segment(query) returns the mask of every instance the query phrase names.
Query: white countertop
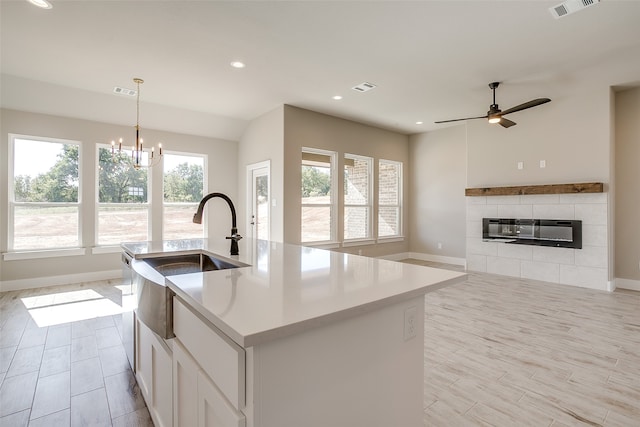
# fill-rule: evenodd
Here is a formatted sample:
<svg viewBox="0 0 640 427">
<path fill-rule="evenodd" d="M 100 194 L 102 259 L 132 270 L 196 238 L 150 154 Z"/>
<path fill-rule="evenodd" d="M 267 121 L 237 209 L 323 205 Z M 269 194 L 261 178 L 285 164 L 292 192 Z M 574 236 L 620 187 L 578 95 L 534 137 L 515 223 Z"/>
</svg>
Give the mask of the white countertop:
<svg viewBox="0 0 640 427">
<path fill-rule="evenodd" d="M 238 344 L 246 348 L 281 337 L 301 332 L 309 328 L 332 322 L 420 296 L 426 293 L 465 280 L 466 274 L 462 273 L 281 243 L 243 239 L 240 243 L 240 256 L 229 256 L 229 241 L 208 239 L 192 239 L 173 241 L 124 243 L 122 247 L 136 258 L 141 258 L 171 253 L 188 253 L 203 250 L 223 258 L 239 261 L 250 266 L 232 269 L 180 275 L 167 277 L 166 283 L 177 295 Z"/>
</svg>

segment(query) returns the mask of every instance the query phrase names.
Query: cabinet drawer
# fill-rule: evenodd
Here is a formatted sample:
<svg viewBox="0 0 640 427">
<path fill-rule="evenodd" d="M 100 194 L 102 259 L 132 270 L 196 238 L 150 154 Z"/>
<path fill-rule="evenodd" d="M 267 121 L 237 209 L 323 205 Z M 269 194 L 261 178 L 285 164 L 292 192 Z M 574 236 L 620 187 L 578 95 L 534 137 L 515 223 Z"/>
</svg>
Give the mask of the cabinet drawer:
<svg viewBox="0 0 640 427">
<path fill-rule="evenodd" d="M 200 366 L 237 410 L 243 409 L 245 405 L 245 350 L 239 346 L 223 334 L 217 331 L 214 326 L 202 320 L 197 316 L 178 298 L 174 297 L 173 303 L 174 309 L 173 326 L 175 335 Z"/>
</svg>

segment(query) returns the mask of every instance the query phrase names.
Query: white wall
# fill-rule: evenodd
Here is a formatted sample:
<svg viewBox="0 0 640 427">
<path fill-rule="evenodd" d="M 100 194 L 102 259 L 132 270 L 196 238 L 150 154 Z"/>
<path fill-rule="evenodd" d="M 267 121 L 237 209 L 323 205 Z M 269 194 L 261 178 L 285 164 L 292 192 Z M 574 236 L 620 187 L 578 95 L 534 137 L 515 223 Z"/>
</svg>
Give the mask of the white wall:
<svg viewBox="0 0 640 427">
<path fill-rule="evenodd" d="M 410 252 L 415 253 L 430 254 L 442 257 L 465 258 L 465 192 L 466 178 L 466 125 L 462 124 L 437 131 L 411 136 L 409 142 L 409 178 L 410 184 L 409 205 Z"/>
<path fill-rule="evenodd" d="M 96 145 L 102 143 L 109 143 L 114 137 L 130 135 L 134 132 L 132 127 L 55 116 L 2 109 L 0 113 L 2 132 L 0 153 L 0 252 L 7 252 L 8 172 L 8 133 L 81 141 L 82 183 L 81 233 L 83 247 L 87 249 L 87 255 L 77 256 L 8 261 L 0 260 L 0 279 L 4 288 L 28 286 L 28 282 L 40 283 L 32 279 L 59 276 L 50 283 L 65 283 L 64 277 L 74 280 L 88 280 L 101 278 L 100 272 L 112 276 L 120 272 L 120 253 L 91 254 L 91 249 L 95 246 L 96 198 L 95 174 L 96 168 Z M 162 141 L 165 151 L 208 154 L 208 190 L 227 193 L 233 200 L 237 200 L 237 142 L 196 136 L 157 131 L 142 128 L 145 141 Z M 223 238 L 229 233 L 231 221 L 229 211 L 226 206 L 215 206 L 209 202 L 206 211 L 209 236 L 213 238 Z M 154 223 L 159 224 L 162 198 L 159 186 L 154 186 L 152 205 Z M 152 170 L 152 179 L 156 182 L 162 182 L 162 171 L 157 167 Z M 154 225 L 152 239 L 161 239 L 161 228 Z"/>
<path fill-rule="evenodd" d="M 640 227 L 637 222 L 640 216 L 640 88 L 629 89 L 615 93 L 615 105 L 616 117 L 615 124 L 616 132 L 615 153 L 616 161 L 615 180 L 616 184 L 615 191 L 615 253 L 617 254 L 615 262 L 615 278 L 624 279 L 619 284 L 628 286 L 633 284 L 640 291 Z"/>
<path fill-rule="evenodd" d="M 519 124 L 507 129 L 497 125 L 490 125 L 484 120 L 473 120 L 468 122 L 467 187 L 473 187 L 594 182 L 609 182 L 609 155 L 610 141 L 609 86 L 592 85 L 587 81 L 568 83 L 560 92 L 548 94 L 552 102 L 508 116 L 512 120 Z M 539 167 L 540 160 L 547 161 L 544 169 Z M 522 170 L 517 169 L 517 162 L 523 162 L 524 166 Z"/>
<path fill-rule="evenodd" d="M 238 187 L 240 196 L 237 204 L 239 208 L 238 223 L 240 235 L 249 234 L 241 228 L 246 228 L 248 212 L 248 204 L 247 169 L 248 165 L 264 161 L 270 159 L 270 196 L 272 203 L 270 207 L 270 240 L 282 242 L 284 233 L 283 209 L 284 201 L 284 164 L 283 148 L 284 144 L 284 106 L 281 106 L 253 120 L 241 137 L 238 148 Z"/>
</svg>

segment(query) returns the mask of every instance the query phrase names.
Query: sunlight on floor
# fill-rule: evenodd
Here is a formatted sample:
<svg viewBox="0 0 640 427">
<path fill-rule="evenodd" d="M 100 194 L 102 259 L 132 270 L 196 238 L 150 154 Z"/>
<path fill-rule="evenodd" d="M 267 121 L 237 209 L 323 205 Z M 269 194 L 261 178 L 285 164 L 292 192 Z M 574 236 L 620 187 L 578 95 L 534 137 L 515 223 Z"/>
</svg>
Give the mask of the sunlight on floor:
<svg viewBox="0 0 640 427">
<path fill-rule="evenodd" d="M 119 314 L 128 309 L 130 310 L 132 297 L 131 295 L 123 296 L 123 306 L 119 305 L 95 291 L 91 289 L 77 291 L 56 293 L 31 297 L 22 298 L 22 301 L 33 319 L 39 327 L 45 327 L 65 323 L 112 315 Z"/>
</svg>

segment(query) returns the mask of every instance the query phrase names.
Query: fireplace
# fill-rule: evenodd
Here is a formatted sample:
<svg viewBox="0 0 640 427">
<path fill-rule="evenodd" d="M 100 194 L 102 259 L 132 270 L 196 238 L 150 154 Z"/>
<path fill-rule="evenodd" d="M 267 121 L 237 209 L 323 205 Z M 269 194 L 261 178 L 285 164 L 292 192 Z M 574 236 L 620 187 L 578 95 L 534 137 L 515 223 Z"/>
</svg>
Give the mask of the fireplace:
<svg viewBox="0 0 640 427">
<path fill-rule="evenodd" d="M 582 249 L 582 221 L 578 220 L 529 219 L 497 218 L 483 218 L 482 222 L 483 228 L 483 241 L 490 242 L 498 242 L 529 245 L 558 247 Z"/>
</svg>

